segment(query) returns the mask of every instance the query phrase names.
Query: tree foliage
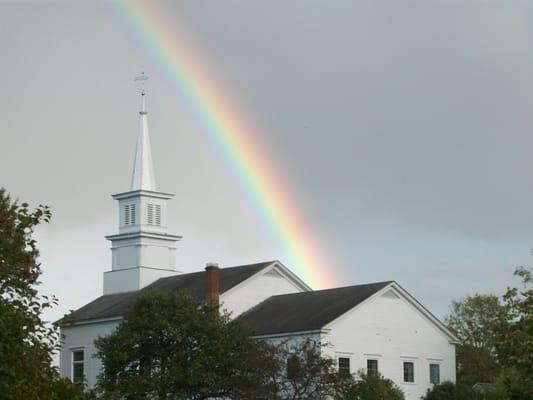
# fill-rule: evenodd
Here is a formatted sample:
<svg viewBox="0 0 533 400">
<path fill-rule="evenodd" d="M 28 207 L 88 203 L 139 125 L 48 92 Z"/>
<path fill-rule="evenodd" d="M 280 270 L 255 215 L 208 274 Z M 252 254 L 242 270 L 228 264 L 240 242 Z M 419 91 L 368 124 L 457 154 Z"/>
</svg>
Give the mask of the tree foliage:
<svg viewBox="0 0 533 400">
<path fill-rule="evenodd" d="M 234 399 L 255 398 L 267 398 L 274 391 L 271 378 L 277 370 L 277 364 L 270 354 L 270 346 L 264 342 L 256 341 L 236 322 L 230 320 L 227 314 L 219 315 L 212 305 L 205 304 L 194 297 L 181 293 L 172 294 L 160 293 L 140 297 L 124 320 L 112 334 L 95 341 L 99 356 L 104 366 L 98 380 L 98 392 L 106 399 L 201 399 L 230 397 Z"/>
<path fill-rule="evenodd" d="M 97 391 L 105 399 L 194 399 L 225 398 L 232 399 L 305 400 L 322 399 L 339 394 L 345 382 L 352 382 L 352 376 L 341 376 L 336 370 L 334 361 L 321 355 L 320 346 L 311 340 L 293 344 L 283 343 L 277 346 L 255 338 L 236 320 L 231 320 L 227 314 L 219 315 L 216 308 L 194 297 L 181 293 L 158 293 L 140 297 L 122 322 L 113 333 L 96 341 L 98 355 L 104 368 L 98 378 Z M 287 377 L 287 359 L 292 369 Z"/>
<path fill-rule="evenodd" d="M 476 390 L 470 386 L 458 384 L 459 385 L 449 382 L 445 382 L 441 384 L 433 386 L 426 394 L 423 398 L 423 400 L 505 400 L 506 398 L 504 394 L 499 389 L 494 386 L 488 388 L 484 390 Z"/>
<path fill-rule="evenodd" d="M 354 382 L 346 391 L 342 397 L 343 400 L 403 400 L 404 396 L 403 392 L 394 382 L 389 379 L 385 378 L 379 373 L 375 373 L 367 374 L 362 371 L 359 371 Z"/>
<path fill-rule="evenodd" d="M 451 307 L 451 313 L 446 319 L 447 325 L 454 333 L 463 345 L 468 345 L 477 348 L 481 348 L 488 349 L 491 353 L 494 345 L 496 335 L 495 330 L 496 326 L 502 319 L 506 319 L 507 315 L 505 307 L 500 302 L 499 298 L 494 295 L 487 295 L 475 294 L 459 301 L 453 301 Z"/>
<path fill-rule="evenodd" d="M 494 386 L 492 391 L 497 394 L 493 397 L 488 398 L 491 400 L 533 400 L 533 376 L 524 374 L 524 372 L 511 367 L 504 369 L 494 382 Z"/>
<path fill-rule="evenodd" d="M 497 324 L 495 330 L 497 339 L 494 345 L 500 363 L 505 366 L 514 368 L 529 376 L 533 376 L 533 284 L 532 271 L 522 267 L 515 271 L 515 276 L 521 277 L 522 283 L 522 288 L 508 288 L 503 297 L 503 301 L 506 312 L 507 319 Z"/>
<path fill-rule="evenodd" d="M 316 400 L 328 398 L 339 398 L 353 382 L 353 375 L 338 373 L 336 366 L 336 362 L 331 358 L 323 356 L 322 351 L 324 346 L 312 339 L 308 339 L 298 342 L 283 342 L 277 348 L 278 371 L 276 376 L 277 398 L 291 400 Z"/>
<path fill-rule="evenodd" d="M 515 271 L 515 275 L 521 279 L 521 287 L 508 288 L 503 297 L 503 303 L 507 313 L 507 319 L 499 323 L 495 329 L 497 337 L 495 344 L 495 351 L 499 362 L 504 370 L 497 379 L 498 385 L 506 391 L 508 399 L 533 399 L 533 283 L 532 270 L 521 267 Z"/>
<path fill-rule="evenodd" d="M 492 295 L 475 295 L 452 303 L 452 313 L 446 320 L 449 327 L 459 338 L 461 343 L 457 348 L 457 377 L 458 383 L 469 387 L 476 382 L 492 382 L 502 399 L 533 399 L 533 302 L 532 271 L 522 267 L 515 270 L 515 276 L 522 278 L 521 287 L 510 287 L 500 299 Z"/>
<path fill-rule="evenodd" d="M 458 338 L 461 344 L 457 346 L 456 356 L 457 360 L 457 378 L 458 382 L 471 385 L 477 382 L 492 382 L 501 370 L 495 355 L 495 345 L 498 340 L 496 329 L 502 322 L 508 320 L 508 314 L 506 309 L 501 303 L 497 296 L 476 294 L 457 301 L 453 301 L 450 314 L 446 319 L 447 325 Z"/>
<path fill-rule="evenodd" d="M 16 201 L 12 201 L 6 190 L 0 187 L 0 392 L 3 399 L 75 399 L 83 396 L 82 391 L 66 380 L 60 379 L 57 369 L 52 366 L 52 355 L 58 345 L 58 336 L 56 330 L 44 322 L 41 317 L 44 310 L 56 304 L 56 300 L 38 296 L 36 288 L 41 271 L 38 260 L 39 252 L 36 241 L 32 236 L 37 225 L 42 222 L 49 222 L 51 215 L 49 208 L 41 205 L 32 211 L 27 203 L 20 204 Z"/>
</svg>

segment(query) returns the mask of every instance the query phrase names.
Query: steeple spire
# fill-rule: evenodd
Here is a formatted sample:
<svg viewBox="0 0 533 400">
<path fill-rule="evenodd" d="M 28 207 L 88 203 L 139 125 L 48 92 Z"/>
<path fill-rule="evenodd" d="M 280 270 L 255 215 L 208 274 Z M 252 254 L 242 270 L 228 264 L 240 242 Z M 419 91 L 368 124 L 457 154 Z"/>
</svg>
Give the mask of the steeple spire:
<svg viewBox="0 0 533 400">
<path fill-rule="evenodd" d="M 134 79 L 139 83 L 141 100 L 139 133 L 137 143 L 134 166 L 130 191 L 114 194 L 113 198 L 118 201 L 118 233 L 105 237 L 111 241 L 112 261 L 111 270 L 104 273 L 104 295 L 139 290 L 160 278 L 175 275 L 175 261 L 176 243 L 182 237 L 168 233 L 167 228 L 167 201 L 172 198 L 172 194 L 157 191 L 155 183 L 147 121 L 147 113 L 145 105 L 146 95 L 144 88 L 144 83 L 148 78 L 143 73 Z"/>
<path fill-rule="evenodd" d="M 147 118 L 147 113 L 145 105 L 145 98 L 146 94 L 144 84 L 148 77 L 143 73 L 133 79 L 140 84 L 141 105 L 139 130 L 133 171 L 130 190 L 132 191 L 141 190 L 156 191 L 156 186 L 155 181 L 153 164 L 152 160 Z"/>
</svg>

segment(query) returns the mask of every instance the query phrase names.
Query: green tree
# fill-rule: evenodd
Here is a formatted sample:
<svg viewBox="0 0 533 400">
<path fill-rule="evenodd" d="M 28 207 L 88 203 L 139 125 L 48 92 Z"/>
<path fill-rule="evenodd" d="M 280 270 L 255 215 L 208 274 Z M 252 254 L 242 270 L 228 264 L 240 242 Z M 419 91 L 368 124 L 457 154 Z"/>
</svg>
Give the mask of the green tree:
<svg viewBox="0 0 533 400">
<path fill-rule="evenodd" d="M 509 399 L 533 399 L 533 279 L 531 270 L 522 267 L 515 270 L 515 275 L 522 279 L 522 288 L 515 287 L 509 288 L 503 296 L 503 303 L 507 313 L 507 318 L 498 323 L 495 330 L 496 334 L 495 349 L 499 361 L 504 369 L 496 383 L 505 390 Z"/>
<path fill-rule="evenodd" d="M 339 398 L 353 382 L 353 375 L 338 373 L 335 360 L 322 355 L 323 345 L 312 339 L 308 339 L 300 342 L 283 342 L 277 347 L 276 358 L 278 362 L 278 370 L 275 376 L 278 398 L 289 400 L 320 400 L 326 398 Z"/>
<path fill-rule="evenodd" d="M 353 384 L 348 389 L 341 398 L 344 400 L 403 400 L 404 396 L 403 391 L 392 381 L 384 377 L 378 373 L 367 374 L 362 371 L 359 371 Z"/>
<path fill-rule="evenodd" d="M 524 372 L 511 367 L 503 370 L 502 372 L 497 378 L 494 385 L 493 391 L 500 395 L 490 398 L 496 400 L 533 400 L 533 386 L 532 377 L 529 375 L 525 375 Z"/>
<path fill-rule="evenodd" d="M 459 384 L 469 387 L 476 382 L 492 382 L 492 390 L 483 397 L 495 393 L 495 398 L 513 400 L 533 399 L 533 279 L 531 270 L 521 267 L 514 274 L 522 279 L 522 286 L 508 288 L 501 300 L 492 295 L 473 295 L 452 304 L 452 313 L 446 320 L 450 329 L 455 332 L 461 341 L 457 349 L 457 380 Z"/>
<path fill-rule="evenodd" d="M 518 268 L 515 272 L 515 276 L 521 277 L 522 283 L 522 288 L 508 288 L 503 297 L 503 301 L 506 312 L 507 319 L 498 323 L 495 330 L 497 339 L 495 343 L 495 348 L 499 359 L 502 364 L 507 367 L 513 367 L 527 375 L 533 376 L 533 284 L 532 271 L 524 268 Z"/>
<path fill-rule="evenodd" d="M 459 385 L 449 382 L 445 382 L 441 384 L 433 386 L 433 388 L 429 389 L 423 399 L 424 400 L 506 400 L 507 398 L 504 393 L 495 387 L 491 387 L 481 390 L 480 389 L 476 390 L 469 386 L 458 384 Z"/>
<path fill-rule="evenodd" d="M 39 253 L 36 242 L 32 235 L 36 226 L 42 222 L 49 222 L 51 215 L 49 208 L 41 205 L 32 211 L 27 203 L 20 204 L 16 201 L 12 201 L 6 190 L 0 187 L 0 393 L 3 399 L 74 399 L 83 397 L 83 390 L 64 379 L 60 379 L 57 369 L 52 366 L 52 353 L 58 349 L 58 336 L 56 330 L 42 320 L 42 312 L 56 304 L 56 300 L 38 296 L 37 287 L 41 271 L 38 259 Z"/>
<path fill-rule="evenodd" d="M 275 358 L 271 356 L 272 347 L 264 342 L 254 340 L 242 326 L 225 314 L 219 315 L 214 307 L 184 293 L 157 293 L 139 298 L 123 321 L 113 333 L 96 341 L 98 356 L 102 361 L 103 369 L 98 378 L 97 391 L 106 399 L 200 399 L 217 398 L 248 399 L 275 398 L 276 391 L 274 377 L 279 367 Z"/>
<path fill-rule="evenodd" d="M 457 381 L 462 384 L 472 385 L 477 382 L 492 382 L 500 372 L 501 368 L 496 355 L 495 348 L 498 338 L 496 328 L 509 318 L 507 310 L 497 297 L 493 295 L 486 295 L 476 294 L 452 303 L 450 315 L 446 317 L 445 321 L 450 330 L 461 340 L 456 350 L 457 368 Z"/>
</svg>

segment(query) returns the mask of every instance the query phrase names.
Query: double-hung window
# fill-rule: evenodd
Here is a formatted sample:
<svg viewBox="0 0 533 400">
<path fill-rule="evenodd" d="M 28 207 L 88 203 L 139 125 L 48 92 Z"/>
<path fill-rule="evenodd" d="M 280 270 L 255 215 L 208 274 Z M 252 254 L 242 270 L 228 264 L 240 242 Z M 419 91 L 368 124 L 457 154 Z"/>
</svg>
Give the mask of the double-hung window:
<svg viewBox="0 0 533 400">
<path fill-rule="evenodd" d="M 374 374 L 375 376 L 378 372 L 378 360 L 376 359 L 367 359 L 367 374 L 370 375 Z"/>
<path fill-rule="evenodd" d="M 436 363 L 430 363 L 429 366 L 430 383 L 433 384 L 440 384 L 440 365 Z"/>
<path fill-rule="evenodd" d="M 84 380 L 84 349 L 77 349 L 72 351 L 72 380 L 74 383 L 83 382 Z"/>
<path fill-rule="evenodd" d="M 287 360 L 287 378 L 291 380 L 296 378 L 298 376 L 300 369 L 300 360 L 298 356 L 296 355 L 290 355 L 288 359 Z"/>
<path fill-rule="evenodd" d="M 412 362 L 403 362 L 403 381 L 407 383 L 414 383 L 415 379 L 414 378 L 414 363 Z"/>
<path fill-rule="evenodd" d="M 338 365 L 339 373 L 348 374 L 350 374 L 350 358 L 346 357 L 339 357 L 338 360 Z"/>
</svg>

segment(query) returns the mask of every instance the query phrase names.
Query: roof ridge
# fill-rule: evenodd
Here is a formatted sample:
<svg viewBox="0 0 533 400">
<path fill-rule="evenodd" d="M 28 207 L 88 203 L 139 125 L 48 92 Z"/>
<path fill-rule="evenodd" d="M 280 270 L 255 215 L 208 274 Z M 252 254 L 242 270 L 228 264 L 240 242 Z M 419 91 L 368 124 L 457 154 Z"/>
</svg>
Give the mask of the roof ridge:
<svg viewBox="0 0 533 400">
<path fill-rule="evenodd" d="M 194 296 L 201 297 L 205 295 L 205 271 L 202 270 L 188 273 L 182 273 L 159 279 L 144 287 L 140 290 L 103 295 L 97 298 L 74 311 L 71 315 L 71 321 L 80 321 L 118 316 L 123 316 L 127 310 L 128 304 L 132 302 L 137 296 L 156 291 L 166 291 L 185 290 Z M 259 274 L 264 270 L 275 263 L 277 261 L 266 261 L 266 262 L 221 268 L 220 293 L 224 293 L 250 277 Z"/>
<path fill-rule="evenodd" d="M 249 264 L 239 265 L 225 267 L 221 267 L 221 270 L 233 269 L 238 268 L 250 267 L 264 265 L 265 267 L 276 262 L 280 262 L 276 260 L 269 260 L 271 261 L 266 261 Z"/>
<path fill-rule="evenodd" d="M 276 297 L 291 296 L 302 295 L 306 294 L 321 293 L 336 291 L 344 289 L 359 288 L 365 287 L 367 286 L 382 285 L 384 286 L 393 283 L 397 283 L 393 280 L 385 281 L 374 282 L 362 284 L 345 286 L 331 288 L 301 292 L 289 293 L 271 296 L 265 300 Z"/>
<path fill-rule="evenodd" d="M 237 268 L 241 268 L 259 266 L 264 264 L 264 268 L 265 267 L 274 263 L 278 262 L 280 261 L 274 260 L 270 261 L 267 261 L 249 264 L 239 265 L 224 267 L 220 267 L 220 270 L 228 270 Z M 205 272 L 204 270 L 200 270 L 196 271 L 190 272 L 185 272 L 179 273 L 176 275 L 169 276 L 157 279 L 159 280 L 172 279 L 170 278 L 182 277 Z"/>
</svg>

